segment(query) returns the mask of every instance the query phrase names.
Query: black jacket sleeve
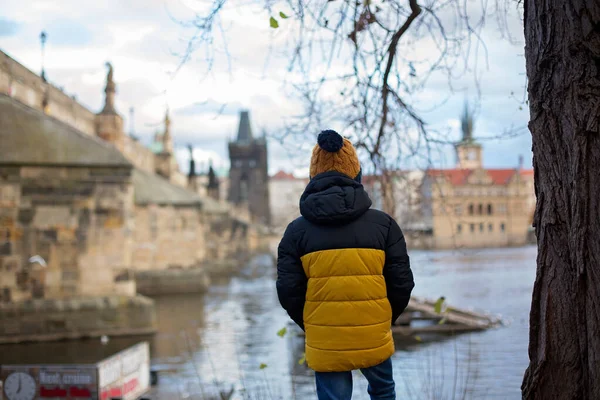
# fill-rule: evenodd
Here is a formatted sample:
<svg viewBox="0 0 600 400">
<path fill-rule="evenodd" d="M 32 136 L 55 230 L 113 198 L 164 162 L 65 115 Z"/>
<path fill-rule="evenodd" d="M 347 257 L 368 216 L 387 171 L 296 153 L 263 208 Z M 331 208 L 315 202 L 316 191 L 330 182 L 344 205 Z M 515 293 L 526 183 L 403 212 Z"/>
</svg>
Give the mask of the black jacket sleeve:
<svg viewBox="0 0 600 400">
<path fill-rule="evenodd" d="M 292 223 L 288 226 L 280 243 L 278 248 L 277 265 L 277 279 L 276 284 L 279 301 L 281 305 L 287 312 L 291 319 L 304 330 L 303 313 L 307 288 L 307 279 L 299 256 Z"/>
<path fill-rule="evenodd" d="M 408 305 L 411 293 L 414 286 L 413 274 L 410 268 L 410 264 L 405 241 L 402 231 L 396 222 L 391 218 L 391 223 L 386 242 L 386 258 L 383 273 L 386 282 L 387 296 L 390 302 L 392 310 L 392 325 Z"/>
</svg>

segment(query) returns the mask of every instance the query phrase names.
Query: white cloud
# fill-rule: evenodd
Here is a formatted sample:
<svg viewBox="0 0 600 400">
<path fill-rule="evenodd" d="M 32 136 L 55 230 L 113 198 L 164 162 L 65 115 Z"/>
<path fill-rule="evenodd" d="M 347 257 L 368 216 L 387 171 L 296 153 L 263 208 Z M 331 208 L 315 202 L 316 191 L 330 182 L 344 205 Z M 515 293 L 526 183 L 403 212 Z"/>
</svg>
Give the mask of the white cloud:
<svg viewBox="0 0 600 400">
<path fill-rule="evenodd" d="M 205 173 L 208 169 L 209 163 L 211 163 L 215 169 L 229 168 L 229 161 L 219 154 L 217 152 L 194 148 L 193 153 L 196 166 L 196 173 Z M 182 171 L 188 171 L 190 159 L 188 150 L 184 148 L 180 148 L 176 150 L 175 155 L 179 165 Z"/>
<path fill-rule="evenodd" d="M 104 97 L 105 61 L 112 61 L 118 86 L 117 107 L 126 118 L 130 107 L 135 107 L 135 131 L 147 143 L 162 120 L 167 103 L 173 114 L 173 133 L 179 162 L 187 169 L 187 152 L 183 147 L 189 142 L 197 146 L 199 161 L 214 157 L 215 163 L 227 163 L 226 141 L 234 135 L 237 128 L 237 108 L 215 119 L 215 112 L 200 112 L 196 115 L 178 114 L 178 110 L 210 101 L 216 104 L 231 104 L 238 108 L 250 109 L 254 132 L 259 135 L 264 128 L 270 133 L 278 132 L 288 119 L 303 112 L 299 100 L 292 97 L 282 84 L 285 79 L 298 82 L 300 75 L 288 75 L 285 54 L 296 25 L 292 18 L 282 22 L 279 30 L 268 28 L 268 12 L 258 5 L 241 10 L 235 2 L 228 3 L 221 19 L 231 57 L 229 66 L 220 36 L 215 38 L 216 62 L 208 75 L 204 49 L 198 49 L 190 61 L 173 76 L 180 60 L 174 53 L 182 52 L 193 29 L 183 27 L 171 19 L 188 20 L 193 18 L 194 10 L 202 10 L 211 1 L 177 0 L 144 0 L 85 2 L 78 0 L 36 0 L 26 3 L 3 0 L 3 16 L 20 24 L 16 35 L 3 37 L 2 48 L 34 71 L 39 71 L 40 55 L 37 34 L 56 21 L 73 21 L 73 30 L 84 25 L 91 43 L 59 43 L 53 40 L 58 36 L 49 28 L 46 58 L 46 67 L 49 78 L 93 110 L 99 109 Z M 528 110 L 519 110 L 519 103 L 509 95 L 513 91 L 516 97 L 522 96 L 525 81 L 521 30 L 518 18 L 508 18 L 508 29 L 522 43 L 515 46 L 500 38 L 492 22 L 482 33 L 488 49 L 489 70 L 483 69 L 480 82 L 482 94 L 476 133 L 491 136 L 513 125 L 524 125 L 528 118 Z M 474 97 L 473 75 L 469 73 L 452 83 L 461 92 L 451 93 L 445 73 L 435 73 L 424 90 L 412 99 L 432 127 L 449 127 L 457 134 L 457 125 L 465 96 Z M 286 168 L 301 171 L 307 169 L 311 143 L 305 145 L 294 140 L 286 140 L 286 149 L 275 143 L 270 146 L 270 169 Z M 510 147 L 526 149 L 530 146 L 530 137 L 526 136 L 500 143 L 486 143 L 486 158 L 492 164 L 512 163 L 515 154 L 510 154 Z M 424 41 L 413 47 L 402 45 L 403 58 L 422 59 L 434 51 L 434 43 Z M 343 59 L 334 59 L 330 73 L 338 73 L 348 68 Z M 314 64 L 313 75 L 323 71 L 325 66 Z M 313 132 L 307 132 L 306 137 L 313 138 Z"/>
</svg>

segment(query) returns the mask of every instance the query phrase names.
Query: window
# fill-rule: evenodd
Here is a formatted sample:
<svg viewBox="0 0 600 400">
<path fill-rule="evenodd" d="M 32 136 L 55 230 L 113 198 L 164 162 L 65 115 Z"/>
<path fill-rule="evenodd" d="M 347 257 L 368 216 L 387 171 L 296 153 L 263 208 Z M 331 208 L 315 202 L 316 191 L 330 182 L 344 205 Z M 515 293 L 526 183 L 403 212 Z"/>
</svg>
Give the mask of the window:
<svg viewBox="0 0 600 400">
<path fill-rule="evenodd" d="M 463 225 L 459 224 L 457 226 L 457 233 L 460 234 L 462 233 L 462 226 Z"/>
<path fill-rule="evenodd" d="M 484 205 L 480 204 L 478 206 L 478 214 L 481 215 L 483 214 L 483 206 Z"/>
<path fill-rule="evenodd" d="M 475 224 L 472 224 L 471 222 L 470 227 L 470 232 L 473 233 L 475 232 Z"/>
<path fill-rule="evenodd" d="M 490 223 L 488 225 L 488 231 L 491 232 L 493 231 L 493 225 L 494 224 Z"/>
<path fill-rule="evenodd" d="M 503 203 L 498 205 L 498 210 L 497 210 L 499 214 L 505 214 L 506 212 L 506 205 Z"/>
<path fill-rule="evenodd" d="M 488 215 L 492 215 L 493 211 L 493 209 L 492 204 L 488 204 L 487 207 L 487 213 Z"/>
<path fill-rule="evenodd" d="M 504 234 L 505 230 L 505 225 L 506 224 L 502 223 L 501 222 L 500 227 L 501 232 L 503 232 Z"/>
<path fill-rule="evenodd" d="M 234 164 L 236 168 L 237 167 L 241 167 L 243 163 L 243 161 L 241 160 L 236 160 Z"/>
<path fill-rule="evenodd" d="M 473 204 L 469 204 L 468 211 L 469 209 L 469 215 L 473 215 L 474 213 L 474 206 Z"/>
<path fill-rule="evenodd" d="M 252 168 L 254 168 L 256 165 L 256 161 L 254 160 L 250 160 L 249 162 L 249 166 Z"/>
<path fill-rule="evenodd" d="M 479 225 L 479 231 L 482 232 L 484 231 L 484 225 L 485 224 L 481 223 Z"/>
<path fill-rule="evenodd" d="M 454 212 L 455 210 L 455 215 L 462 215 L 462 205 L 460 204 L 459 204 L 455 205 L 455 207 Z"/>
</svg>

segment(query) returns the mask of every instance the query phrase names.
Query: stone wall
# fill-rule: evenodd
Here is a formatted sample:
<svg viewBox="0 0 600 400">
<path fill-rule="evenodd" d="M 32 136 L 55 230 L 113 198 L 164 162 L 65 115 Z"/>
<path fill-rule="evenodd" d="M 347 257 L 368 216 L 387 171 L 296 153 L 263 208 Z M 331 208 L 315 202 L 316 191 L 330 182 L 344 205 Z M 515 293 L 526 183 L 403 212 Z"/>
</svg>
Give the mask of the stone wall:
<svg viewBox="0 0 600 400">
<path fill-rule="evenodd" d="M 153 301 L 142 296 L 130 297 L 114 296 L 59 299 L 41 299 L 31 300 L 15 303 L 0 303 L 0 343 L 8 343 L 70 339 L 107 335 L 111 336 L 141 334 L 150 334 L 156 331 L 157 323 Z"/>
<path fill-rule="evenodd" d="M 115 292 L 114 276 L 121 269 L 131 264 L 131 256 L 133 205 L 133 191 L 129 168 L 6 167 L 1 167 L 0 173 L 0 293 L 3 301 L 16 301 L 39 297 L 53 298 L 83 294 L 96 295 Z M 27 262 L 32 255 L 40 255 L 48 263 L 46 268 Z"/>
<path fill-rule="evenodd" d="M 252 226 L 244 219 L 239 219 L 235 209 L 232 209 L 229 215 L 205 215 L 208 229 L 206 233 L 206 263 L 213 263 L 217 261 L 242 259 L 253 250 L 252 248 L 254 241 L 253 236 L 257 233 L 252 230 Z"/>
<path fill-rule="evenodd" d="M 140 169 L 149 173 L 154 173 L 155 157 L 154 153 L 140 142 L 135 140 L 131 137 L 123 134 L 123 148 L 120 149 L 123 155 L 135 166 Z"/>
<path fill-rule="evenodd" d="M 409 251 L 414 250 L 428 250 L 434 248 L 434 238 L 432 234 L 421 232 L 413 232 L 405 230 L 403 233 L 405 237 L 406 244 Z"/>
<path fill-rule="evenodd" d="M 170 182 L 178 186 L 183 187 L 187 187 L 188 185 L 188 180 L 187 175 L 186 175 L 180 171 L 179 172 L 178 166 L 176 166 L 170 177 Z M 175 158 L 172 156 L 175 164 L 177 163 Z"/>
<path fill-rule="evenodd" d="M 196 207 L 168 206 L 148 205 L 150 206 L 137 206 L 134 211 L 135 221 L 135 227 L 133 239 L 134 244 L 133 248 L 132 265 L 135 270 L 150 270 L 165 269 L 169 267 L 181 267 L 185 268 L 195 266 L 205 258 L 205 230 L 200 209 Z"/>
<path fill-rule="evenodd" d="M 74 97 L 70 97 L 60 89 L 50 84 L 46 83 L 38 76 L 10 57 L 0 50 L 0 93 L 6 94 L 31 107 L 42 111 L 45 94 L 48 101 L 47 113 L 52 116 L 72 126 L 89 135 L 95 135 L 95 114 L 79 103 Z"/>
<path fill-rule="evenodd" d="M 204 268 L 195 268 L 191 269 L 174 269 L 150 271 L 139 271 L 135 273 L 135 277 L 138 293 L 150 296 L 190 293 L 202 293 L 208 290 L 210 282 L 209 275 Z"/>
</svg>

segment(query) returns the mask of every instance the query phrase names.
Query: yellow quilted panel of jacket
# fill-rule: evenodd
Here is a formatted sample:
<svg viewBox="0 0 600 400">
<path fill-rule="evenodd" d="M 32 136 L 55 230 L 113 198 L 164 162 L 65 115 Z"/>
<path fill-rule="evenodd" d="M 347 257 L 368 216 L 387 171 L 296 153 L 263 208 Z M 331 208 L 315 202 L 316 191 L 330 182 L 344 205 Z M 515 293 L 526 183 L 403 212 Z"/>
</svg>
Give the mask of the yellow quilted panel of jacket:
<svg viewBox="0 0 600 400">
<path fill-rule="evenodd" d="M 385 252 L 381 250 L 356 248 L 319 251 L 307 254 L 301 258 L 302 263 L 308 282 L 303 318 L 306 335 L 306 360 L 309 367 L 318 372 L 345 371 L 373 366 L 383 362 L 393 354 L 394 346 L 391 330 L 391 307 L 387 297 L 383 269 L 385 262 Z"/>
</svg>

